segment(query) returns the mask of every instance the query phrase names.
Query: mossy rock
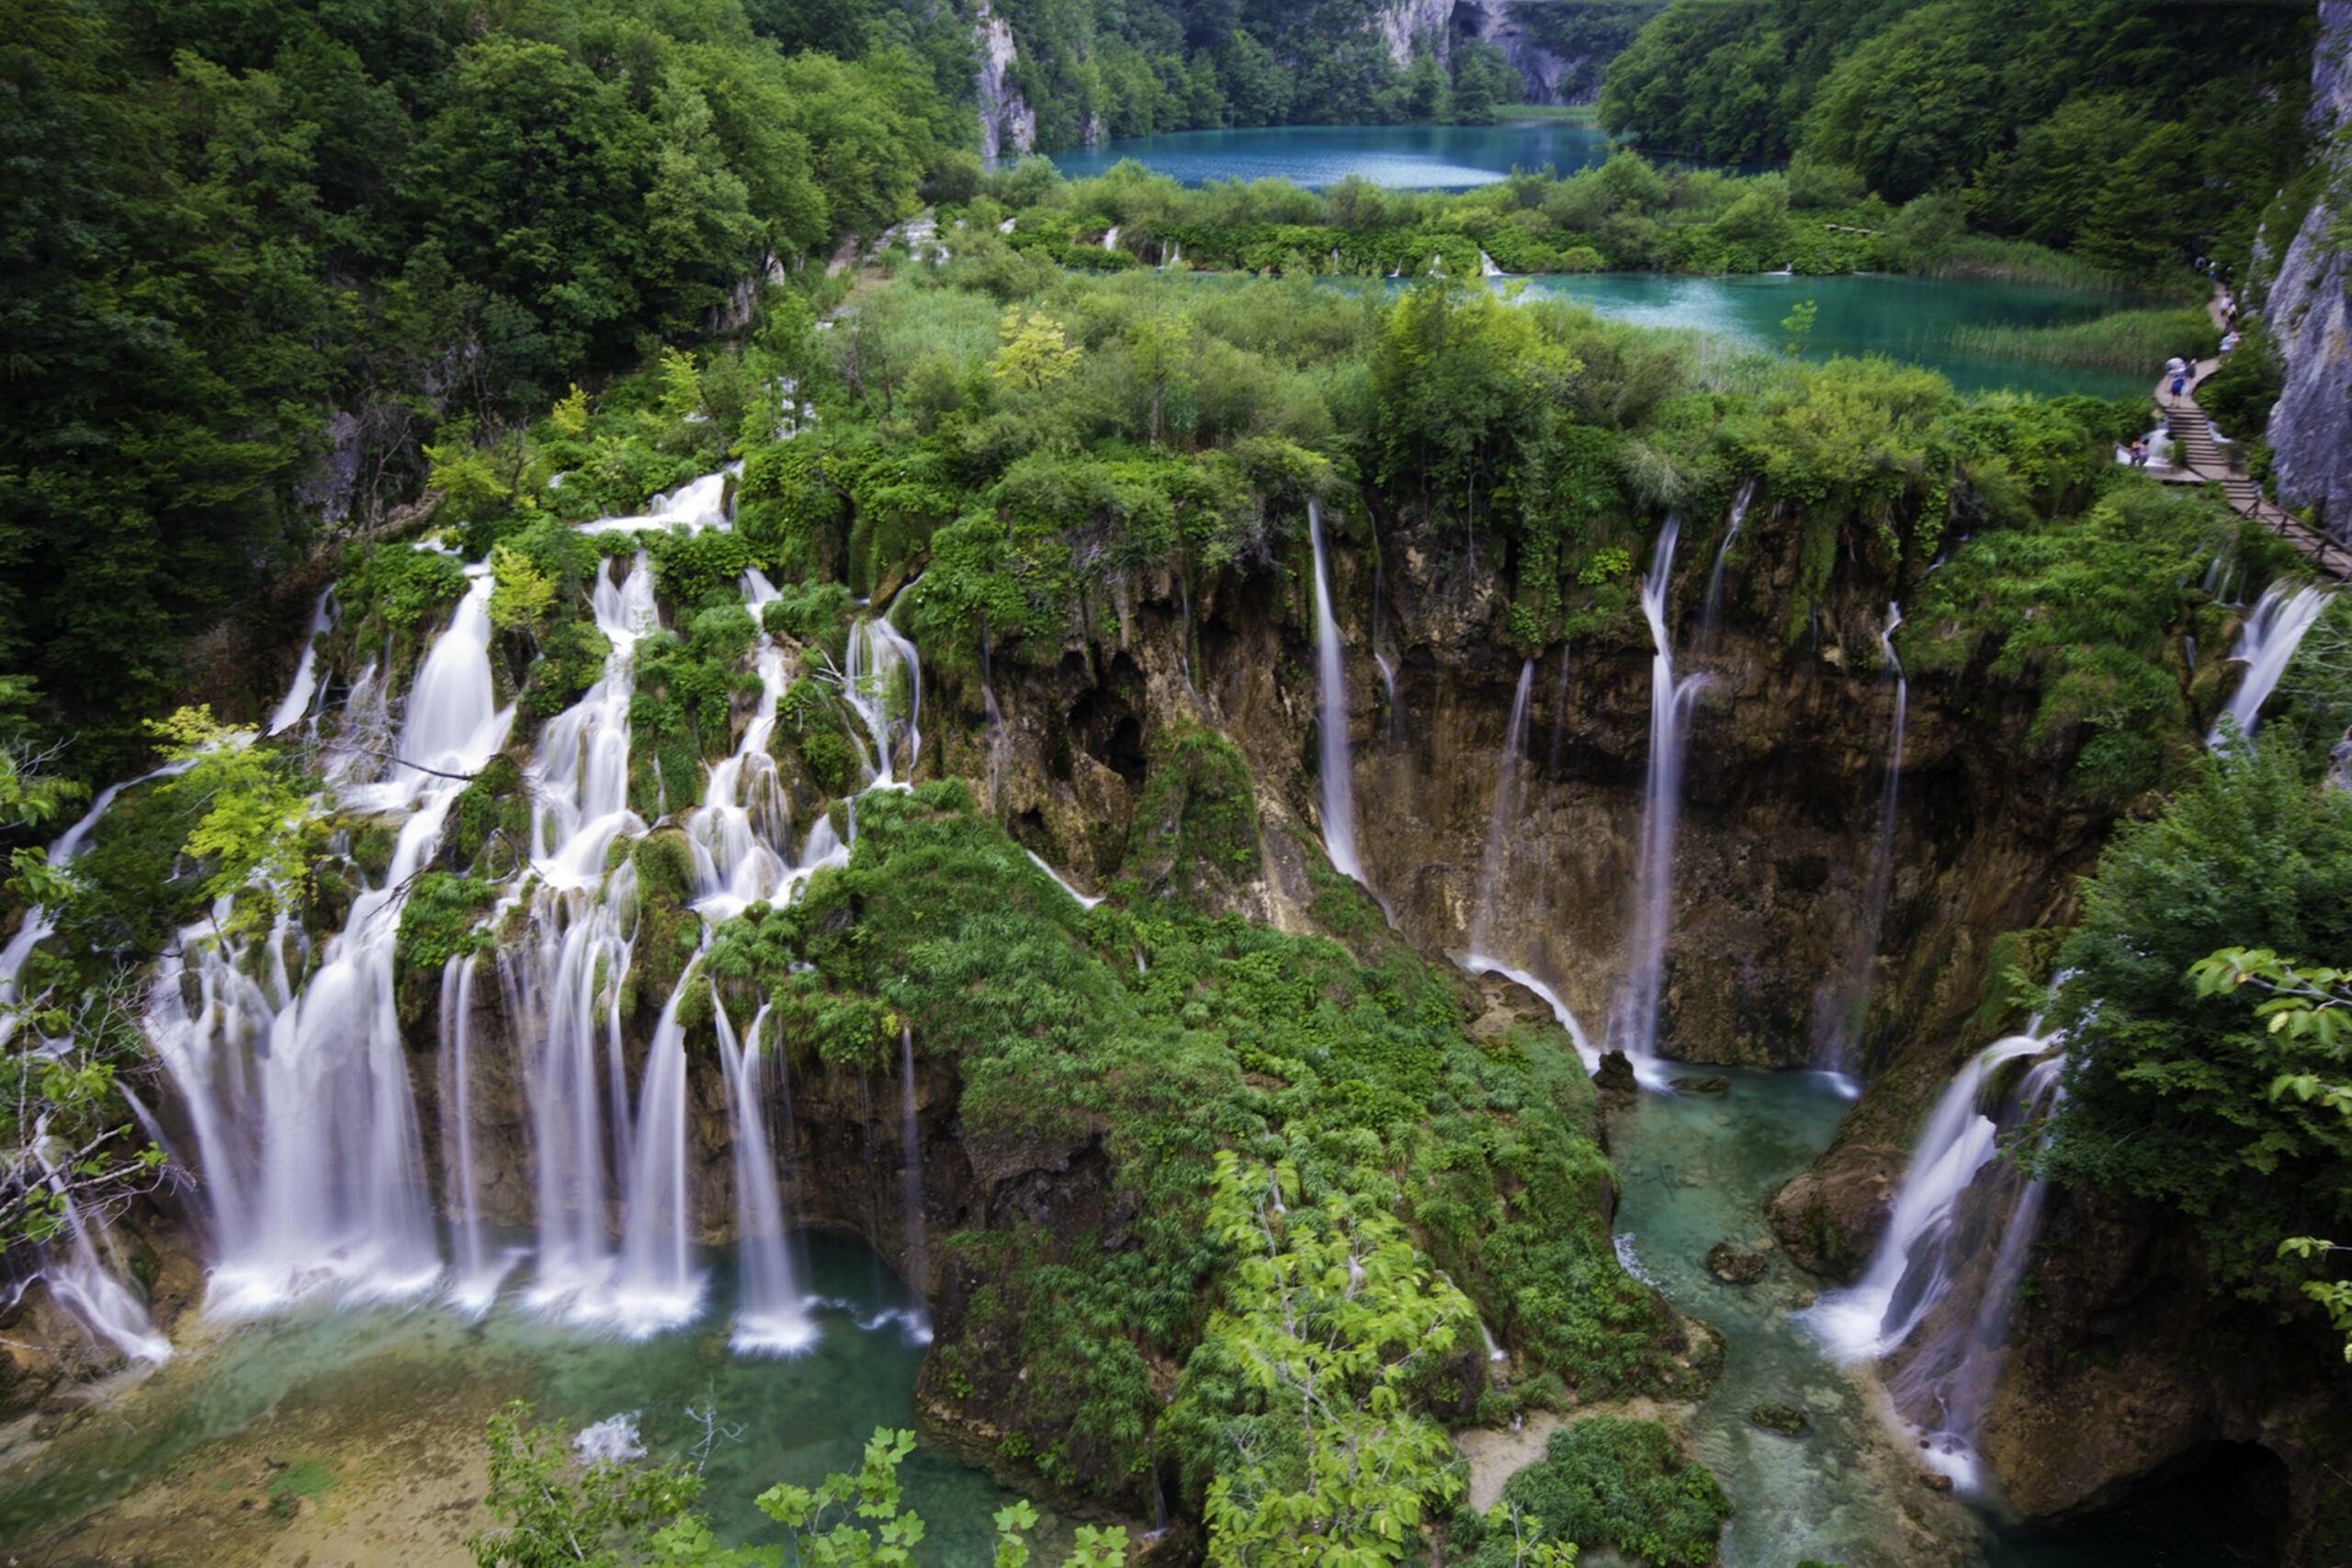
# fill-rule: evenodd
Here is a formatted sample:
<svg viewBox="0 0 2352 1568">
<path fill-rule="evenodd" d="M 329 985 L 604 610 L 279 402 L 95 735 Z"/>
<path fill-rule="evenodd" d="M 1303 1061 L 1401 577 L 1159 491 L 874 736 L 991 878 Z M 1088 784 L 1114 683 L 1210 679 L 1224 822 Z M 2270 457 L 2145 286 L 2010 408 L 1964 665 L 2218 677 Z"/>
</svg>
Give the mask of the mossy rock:
<svg viewBox="0 0 2352 1568">
<path fill-rule="evenodd" d="M 671 828 L 657 829 L 638 840 L 629 854 L 637 874 L 639 900 L 684 902 L 693 897 L 695 880 L 695 863 L 690 840 L 683 829 Z"/>
<path fill-rule="evenodd" d="M 1804 1411 L 1795 1406 L 1782 1403 L 1766 1402 L 1751 1407 L 1747 1414 L 1751 1424 L 1761 1428 L 1792 1437 L 1804 1436 L 1810 1428 L 1810 1420 Z"/>
</svg>

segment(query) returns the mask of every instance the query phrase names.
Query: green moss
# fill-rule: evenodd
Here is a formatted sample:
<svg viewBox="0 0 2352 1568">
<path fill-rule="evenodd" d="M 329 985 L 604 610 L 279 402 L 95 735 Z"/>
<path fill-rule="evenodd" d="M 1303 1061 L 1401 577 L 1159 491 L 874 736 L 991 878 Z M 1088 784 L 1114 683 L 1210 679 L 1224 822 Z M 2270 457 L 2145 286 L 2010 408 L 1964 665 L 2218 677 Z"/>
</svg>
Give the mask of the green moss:
<svg viewBox="0 0 2352 1568">
<path fill-rule="evenodd" d="M 1167 728 L 1153 737 L 1148 748 L 1149 770 L 1134 818 L 1125 856 L 1125 875 L 1133 882 L 1133 897 L 1175 897 L 1198 905 L 1213 894 L 1229 891 L 1258 871 L 1261 860 L 1251 773 L 1238 749 L 1206 727 L 1189 724 Z"/>
<path fill-rule="evenodd" d="M 481 918 L 496 901 L 499 890 L 494 885 L 429 869 L 420 874 L 401 909 L 395 951 L 402 964 L 415 969 L 437 972 L 451 957 L 489 950 L 492 933 L 477 928 Z"/>
<path fill-rule="evenodd" d="M 521 769 L 511 757 L 503 754 L 492 759 L 459 795 L 451 811 L 458 857 L 469 866 L 478 863 L 495 834 L 504 834 L 507 841 L 492 872 L 514 870 L 529 852 L 528 804 L 523 795 L 524 781 Z"/>
</svg>

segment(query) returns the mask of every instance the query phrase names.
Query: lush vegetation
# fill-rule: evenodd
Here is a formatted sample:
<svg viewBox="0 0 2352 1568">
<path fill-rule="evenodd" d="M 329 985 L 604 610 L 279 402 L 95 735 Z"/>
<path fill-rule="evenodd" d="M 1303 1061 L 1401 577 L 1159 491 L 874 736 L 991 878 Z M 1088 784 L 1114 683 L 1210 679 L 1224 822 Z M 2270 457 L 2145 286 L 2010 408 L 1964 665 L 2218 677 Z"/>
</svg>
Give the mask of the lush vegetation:
<svg viewBox="0 0 2352 1568">
<path fill-rule="evenodd" d="M 97 0 L 9 0 L 0 29 L 8 181 L 0 186 L 0 322 L 9 368 L 0 402 L 0 667 L 38 680 L 42 730 L 81 735 L 70 766 L 84 780 L 121 774 L 143 747 L 139 724 L 183 683 L 182 637 L 256 595 L 342 527 L 372 524 L 427 478 L 427 447 L 461 454 L 509 430 L 573 380 L 604 376 L 729 313 L 742 281 L 829 251 L 842 230 L 871 233 L 976 171 L 962 88 L 877 25 L 850 34 L 844 58 L 780 50 L 733 0 L 655 8 L 631 1 L 481 11 L 438 0 L 156 7 Z"/>
<path fill-rule="evenodd" d="M 1608 1169 L 1592 1137 L 1593 1089 L 1553 1028 L 1471 1039 L 1459 983 L 1392 939 L 1349 883 L 1325 891 L 1363 951 L 1202 913 L 1177 899 L 1080 909 L 951 783 L 864 799 L 853 860 L 786 908 L 759 907 L 721 927 L 704 962 L 739 1025 L 769 1002 L 771 1043 L 798 1064 L 869 1067 L 894 1060 L 904 1028 L 920 1055 L 956 1062 L 967 1137 L 1083 1145 L 1098 1128 L 1112 1163 L 1107 1190 L 1070 1194 L 1071 1214 L 951 1237 L 931 1383 L 1003 1429 L 1002 1450 L 1061 1483 L 1125 1491 L 1158 1466 L 1246 1561 L 1292 1561 L 1299 1540 L 1392 1540 L 1450 1507 L 1456 1487 L 1437 1418 L 1684 1382 L 1674 1321 L 1615 1265 L 1600 1212 Z M 1487 1393 L 1474 1311 L 1519 1358 L 1524 1379 L 1511 1393 Z M 1299 1427 L 1295 1396 L 1310 1384 L 1331 1424 Z M 1376 1457 L 1388 1481 L 1372 1495 L 1340 1483 Z M 1154 1386 L 1152 1364 L 1180 1365 L 1172 1404 Z"/>
<path fill-rule="evenodd" d="M 1651 148 L 1736 162 L 1792 162 L 1791 179 L 1840 172 L 1894 203 L 1933 193 L 1984 231 L 2077 254 L 2105 271 L 2138 276 L 2202 257 L 2245 258 L 2263 211 L 2303 162 L 2313 11 L 2300 6 L 2151 6 L 2110 0 L 2053 7 L 2023 0 L 1791 0 L 1740 6 L 1679 0 L 1657 17 L 1611 65 L 1601 98 L 1602 124 Z"/>
<path fill-rule="evenodd" d="M 2156 819 L 2123 829 L 2084 889 L 2084 917 L 2057 956 L 2065 982 L 2054 1021 L 2068 1033 L 2067 1098 L 2053 1114 L 2039 1168 L 2064 1179 L 2153 1198 L 2187 1214 L 2203 1237 L 2216 1280 L 2266 1299 L 2314 1276 L 2280 1244 L 2297 1236 L 2340 1236 L 2352 1229 L 2346 1196 L 2352 1166 L 2352 1123 L 2323 1096 L 2273 1091 L 2281 1079 L 2333 1084 L 2341 1077 L 2340 1042 L 2331 1031 L 2272 1029 L 2258 998 L 2191 973 L 2216 949 L 2260 948 L 2301 964 L 2322 964 L 2347 950 L 2347 893 L 2352 893 L 2352 795 L 2312 787 L 2290 740 L 2267 744 L 2227 748 L 2203 764 Z"/>
<path fill-rule="evenodd" d="M 1093 178 L 1065 182 L 1040 159 L 984 183 L 971 216 L 992 226 L 1010 216 L 1014 247 L 1071 267 L 1101 271 L 1163 264 L 1204 270 L 1303 270 L 1366 276 L 1477 276 L 1486 258 L 1509 274 L 1668 270 L 1709 275 L 1788 268 L 1805 275 L 1896 270 L 2111 287 L 2116 280 L 2098 268 L 2033 244 L 1969 233 L 1962 211 L 1948 199 L 1928 197 L 1897 207 L 1867 193 L 1860 180 L 1812 166 L 1753 174 L 1654 164 L 1628 149 L 1598 166 L 1562 176 L 1551 169 L 1525 170 L 1467 192 L 1398 191 L 1351 176 L 1317 193 L 1278 179 L 1185 188 L 1131 162 Z M 2147 334 L 2153 324 L 2131 315 L 2106 330 L 2109 336 Z"/>
<path fill-rule="evenodd" d="M 1516 1472 L 1504 1486 L 1504 1519 L 1457 1525 L 1456 1543 L 1468 1549 L 1462 1560 L 1472 1568 L 1513 1568 L 1521 1547 L 1517 1532 L 1503 1527 L 1508 1520 L 1540 1519 L 1544 1533 L 1586 1546 L 1610 1546 L 1652 1568 L 1703 1568 L 1715 1561 L 1720 1527 L 1734 1510 L 1709 1471 L 1685 1458 L 1657 1424 L 1597 1415 L 1571 1422 L 1551 1435 L 1544 1459 Z"/>
</svg>

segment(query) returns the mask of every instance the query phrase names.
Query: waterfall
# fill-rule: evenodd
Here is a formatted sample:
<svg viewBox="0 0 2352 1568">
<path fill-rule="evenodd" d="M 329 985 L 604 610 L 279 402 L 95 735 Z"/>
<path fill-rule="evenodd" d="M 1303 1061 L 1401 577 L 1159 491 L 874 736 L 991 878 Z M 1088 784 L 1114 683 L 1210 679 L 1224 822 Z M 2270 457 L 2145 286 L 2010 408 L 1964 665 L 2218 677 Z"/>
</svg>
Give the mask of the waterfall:
<svg viewBox="0 0 2352 1568">
<path fill-rule="evenodd" d="M 2011 1191 L 1991 1190 L 1987 1201 L 2004 1199 L 1997 1249 L 1982 1278 L 1968 1280 L 1974 1294 L 1951 1297 L 1954 1311 L 1932 1321 L 1933 1337 L 1923 1335 L 1916 1358 L 1898 1369 L 1889 1382 L 1898 1408 L 1921 1419 L 1928 1462 L 1967 1492 L 1981 1486 L 1977 1451 L 1984 1415 L 1999 1372 L 2014 1303 L 2047 1198 L 2048 1181 L 2004 1168 L 1999 1175 Z M 2063 1097 L 2064 1054 L 2054 1054 L 2030 1066 L 2018 1089 L 2017 1115 L 2019 1123 L 2041 1123 Z"/>
<path fill-rule="evenodd" d="M 1588 1073 L 1599 1070 L 1601 1053 L 1591 1043 L 1584 1028 L 1555 990 L 1531 973 L 1476 954 L 1464 958 L 1463 966 L 1470 972 L 1498 974 L 1522 986 L 1545 1001 L 1569 1037 Z"/>
<path fill-rule="evenodd" d="M 1483 277 L 1497 277 L 1506 276 L 1488 254 L 1482 249 L 1479 253 L 1480 273 Z"/>
<path fill-rule="evenodd" d="M 842 693 L 866 729 L 874 750 L 868 761 L 871 788 L 898 788 L 913 776 L 920 746 L 921 679 L 918 655 L 912 644 L 882 615 L 864 620 L 852 629 L 848 645 L 849 667 Z M 893 713 L 896 674 L 902 670 L 908 683 L 904 714 Z M 899 751 L 903 743 L 905 773 L 898 773 Z"/>
<path fill-rule="evenodd" d="M 7 1041 L 19 1020 L 13 1013 L 18 998 L 17 978 L 33 948 L 55 930 L 55 913 L 38 904 L 27 910 L 15 935 L 0 950 L 0 1043 Z M 62 868 L 80 853 L 95 828 L 123 790 L 152 781 L 178 774 L 195 765 L 193 760 L 170 763 L 133 779 L 103 789 L 87 812 L 48 847 L 46 860 L 51 868 Z"/>
<path fill-rule="evenodd" d="M 984 632 L 980 649 L 981 690 L 985 716 L 989 726 L 985 770 L 988 805 L 991 816 L 1001 820 L 1003 815 L 1002 794 L 1002 778 L 1009 740 L 1004 720 L 992 689 L 989 644 Z"/>
<path fill-rule="evenodd" d="M 1820 995 L 1815 1021 L 1816 1034 L 1834 1072 L 1850 1074 L 1871 987 L 1892 882 L 1903 755 L 1907 718 L 1907 676 L 1892 639 L 1904 620 L 1899 605 L 1892 604 L 1879 639 L 1883 667 L 1894 682 L 1894 708 L 1888 755 L 1882 781 L 1875 840 L 1860 920 L 1856 927 L 1841 976 Z"/>
<path fill-rule="evenodd" d="M 1814 1326 L 1836 1358 L 1849 1362 L 1883 1356 L 1902 1343 L 1947 1293 L 1962 1258 L 1952 1256 L 1954 1206 L 1963 1190 L 1996 1155 L 1996 1124 L 1977 1108 L 1987 1077 L 2007 1062 L 2043 1053 L 2052 1042 L 2029 1033 L 2000 1039 L 1970 1060 L 1944 1090 L 1918 1140 L 1883 1237 L 1864 1275 L 1855 1285 L 1826 1297 L 1813 1311 Z"/>
<path fill-rule="evenodd" d="M 1162 270 L 1182 268 L 1181 241 L 1171 243 L 1170 253 L 1160 265 Z"/>
<path fill-rule="evenodd" d="M 1735 490 L 1727 527 L 1711 571 L 1702 611 L 1702 640 L 1710 649 L 1719 625 L 1722 597 L 1728 553 L 1739 536 L 1745 515 L 1751 503 L 1757 484 L 1756 476 L 1744 476 Z"/>
<path fill-rule="evenodd" d="M 687 1165 L 687 1083 L 684 1030 L 676 1016 L 682 994 L 700 976 L 691 968 L 665 1003 L 646 1056 L 636 1122 L 633 1164 L 628 1173 L 621 1247 L 606 1320 L 629 1337 L 643 1337 L 692 1321 L 701 1310 L 705 1281 L 692 1262 L 691 1185 Z"/>
<path fill-rule="evenodd" d="M 2317 586 L 2296 587 L 2282 580 L 2270 584 L 2245 623 L 2231 658 L 2248 668 L 2222 713 L 2249 739 L 2257 726 L 2261 706 L 2274 690 L 2309 630 L 2324 610 L 2333 595 Z M 2208 749 L 2220 745 L 2225 728 L 2219 716 L 2207 737 Z"/>
<path fill-rule="evenodd" d="M 922 1175 L 910 1027 L 901 1027 L 902 1063 L 901 1145 L 910 1284 L 919 1295 L 929 1288 Z"/>
<path fill-rule="evenodd" d="M 1534 669 L 1533 658 L 1524 660 L 1518 682 L 1504 744 L 1500 753 L 1469 942 L 1473 965 L 1490 952 L 1493 909 L 1508 876 L 1507 857 L 1511 836 L 1517 827 L 1517 788 Z"/>
<path fill-rule="evenodd" d="M 1334 869 L 1363 885 L 1366 881 L 1357 854 L 1351 764 L 1347 733 L 1347 704 L 1340 633 L 1334 612 L 1318 502 L 1308 501 L 1308 518 L 1313 554 L 1320 705 L 1318 721 L 1323 826 L 1326 849 Z"/>
<path fill-rule="evenodd" d="M 444 966 L 440 994 L 438 1072 L 444 1180 L 449 1207 L 458 1212 L 457 1273 L 453 1296 L 463 1309 L 477 1314 L 488 1309 L 506 1271 L 503 1262 L 493 1267 L 488 1256 L 474 1158 L 470 1085 L 469 1042 L 477 953 L 452 954 Z"/>
<path fill-rule="evenodd" d="M 87 1329 L 131 1360 L 156 1363 L 169 1359 L 175 1352 L 169 1340 L 155 1331 L 145 1304 L 121 1280 L 122 1270 L 101 1259 L 88 1218 L 43 1156 L 52 1192 L 62 1205 L 62 1233 L 67 1244 L 63 1259 L 45 1259 L 40 1273 L 56 1302 Z"/>
<path fill-rule="evenodd" d="M 733 753 L 710 770 L 701 806 L 686 819 L 685 828 L 696 865 L 696 908 L 714 921 L 729 919 L 757 900 L 768 898 L 786 874 L 782 848 L 789 837 L 789 811 L 769 748 L 780 701 L 791 676 L 784 651 L 763 637 L 755 661 L 762 690 L 761 702 Z"/>
<path fill-rule="evenodd" d="M 209 1302 L 229 1314 L 266 1310 L 322 1285 L 355 1297 L 414 1295 L 433 1286 L 444 1270 L 426 1195 L 422 1146 L 394 1004 L 393 963 L 401 905 L 465 782 L 503 745 L 514 710 L 497 708 L 490 660 L 489 576 L 478 572 L 447 628 L 435 639 L 412 688 L 386 778 L 345 791 L 347 805 L 381 813 L 408 808 L 381 885 L 363 887 L 299 996 L 288 980 L 284 956 L 296 933 L 285 915 L 261 944 L 215 938 L 230 900 L 220 899 L 213 920 L 188 927 L 159 964 L 147 1021 L 149 1033 L 195 1127 L 214 1243 Z"/>
<path fill-rule="evenodd" d="M 1385 740 L 1393 746 L 1398 737 L 1401 714 L 1395 674 L 1389 660 L 1375 649 L 1373 655 L 1376 670 L 1382 680 L 1385 704 Z"/>
<path fill-rule="evenodd" d="M 1114 252 L 1117 248 L 1118 238 L 1121 231 L 1119 225 L 1113 225 L 1107 231 L 1102 243 L 1102 248 L 1106 252 Z"/>
<path fill-rule="evenodd" d="M 1611 1044 L 1625 1054 L 1644 1083 L 1655 1085 L 1663 1076 L 1655 1060 L 1665 952 L 1670 928 L 1673 854 L 1679 818 L 1685 722 L 1703 677 L 1692 676 L 1677 684 L 1667 618 L 1667 600 L 1679 520 L 1669 514 L 1661 531 L 1649 574 L 1644 580 L 1639 599 L 1654 641 L 1651 739 L 1627 976 L 1611 1027 Z"/>
<path fill-rule="evenodd" d="M 1084 909 L 1091 910 L 1104 901 L 1102 897 L 1091 897 L 1081 892 L 1050 864 L 1034 852 L 1023 849 L 1024 854 L 1059 887 Z"/>
<path fill-rule="evenodd" d="M 322 592 L 310 624 L 291 684 L 263 732 L 273 736 L 288 728 L 308 716 L 318 688 L 316 670 L 317 640 L 332 625 L 330 612 L 333 587 Z"/>
<path fill-rule="evenodd" d="M 605 518 L 579 525 L 580 533 L 632 532 L 649 528 L 673 532 L 698 532 L 706 528 L 724 530 L 732 526 L 725 507 L 728 480 L 742 470 L 740 461 L 716 472 L 701 476 L 670 491 L 651 498 L 645 513 Z"/>
<path fill-rule="evenodd" d="M 752 1019 L 744 1043 L 740 1047 L 715 987 L 712 993 L 720 1055 L 729 1092 L 729 1122 L 739 1235 L 740 1303 L 731 1344 L 741 1353 L 769 1356 L 793 1355 L 813 1345 L 818 1335 L 795 1277 L 776 1173 L 776 1151 L 769 1137 L 763 1112 L 762 1029 L 769 1010 L 764 1003 Z"/>
</svg>

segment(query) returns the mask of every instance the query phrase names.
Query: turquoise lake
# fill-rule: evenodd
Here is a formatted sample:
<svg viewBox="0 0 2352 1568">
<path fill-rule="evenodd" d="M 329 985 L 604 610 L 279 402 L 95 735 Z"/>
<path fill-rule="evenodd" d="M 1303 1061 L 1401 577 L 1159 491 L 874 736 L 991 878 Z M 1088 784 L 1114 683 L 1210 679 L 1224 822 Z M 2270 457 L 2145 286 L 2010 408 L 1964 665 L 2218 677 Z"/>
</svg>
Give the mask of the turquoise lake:
<svg viewBox="0 0 2352 1568">
<path fill-rule="evenodd" d="M 1800 277 L 1771 274 L 1715 276 L 1608 273 L 1526 278 L 1532 292 L 1569 297 L 1610 316 L 1645 326 L 1692 329 L 1749 347 L 1779 353 L 1786 338 L 1779 324 L 1793 305 L 1812 299 L 1820 310 L 1805 350 L 1809 356 L 1882 355 L 1939 369 L 1962 392 L 2013 390 L 2046 397 L 2072 393 L 2118 398 L 2149 393 L 2162 360 L 2140 373 L 2059 367 L 1960 352 L 1951 343 L 1961 326 L 2045 327 L 2088 320 L 2137 302 L 2116 294 L 2040 286 L 1875 275 Z M 1129 157 L 1192 186 L 1217 177 L 1248 180 L 1282 177 L 1316 188 L 1353 175 L 1395 188 L 1463 189 L 1491 182 L 1519 168 L 1552 167 L 1563 174 L 1598 165 L 1611 154 L 1608 136 L 1595 127 L 1556 121 L 1478 126 L 1303 127 L 1189 132 L 1123 140 L 1051 155 L 1057 166 L 1070 178 L 1097 175 Z"/>
<path fill-rule="evenodd" d="M 1280 176 L 1311 188 L 1335 183 L 1351 174 L 1394 188 L 1453 189 L 1487 184 L 1519 168 L 1536 170 L 1548 164 L 1563 175 L 1600 164 L 1610 154 L 1609 138 L 1595 126 L 1555 122 L 1525 122 L 1486 126 L 1322 126 L 1191 131 L 1123 140 L 1049 154 L 1056 166 L 1070 179 L 1098 175 L 1128 157 L 1193 186 L 1218 178 L 1250 181 Z"/>
</svg>

